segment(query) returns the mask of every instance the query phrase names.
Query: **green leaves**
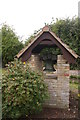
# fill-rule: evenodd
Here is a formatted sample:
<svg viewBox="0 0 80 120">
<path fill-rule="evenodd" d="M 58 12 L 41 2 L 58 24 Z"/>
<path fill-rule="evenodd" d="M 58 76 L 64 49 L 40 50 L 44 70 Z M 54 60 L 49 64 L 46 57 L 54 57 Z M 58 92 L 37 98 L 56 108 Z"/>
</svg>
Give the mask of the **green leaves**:
<svg viewBox="0 0 80 120">
<path fill-rule="evenodd" d="M 3 68 L 5 65 L 6 64 L 14 59 L 14 56 L 23 48 L 23 44 L 20 42 L 19 41 L 18 37 L 16 35 L 13 30 L 13 29 L 6 25 L 3 25 L 1 30 L 2 34 L 2 56 Z"/>
<path fill-rule="evenodd" d="M 51 25 L 52 31 L 56 33 L 58 37 L 59 36 L 63 41 L 64 42 L 70 46 L 76 53 L 77 51 L 78 50 L 74 48 L 76 47 L 77 48 L 78 47 L 77 40 L 79 31 L 77 30 L 79 30 L 78 25 L 78 18 L 71 18 L 73 19 L 65 18 L 67 19 L 62 20 L 64 19 L 57 20 L 56 23 L 55 23 Z"/>
<path fill-rule="evenodd" d="M 45 60 L 49 59 L 53 60 L 53 56 L 56 60 L 56 56 L 59 54 L 61 54 L 61 53 L 60 49 L 56 46 L 52 48 L 48 48 L 48 47 L 42 49 L 40 53 L 40 55 L 41 59 Z"/>
<path fill-rule="evenodd" d="M 51 24 L 51 28 L 53 32 L 57 34 L 57 36 L 61 38 L 63 41 L 65 43 L 70 46 L 71 49 L 75 51 L 79 56 L 80 54 L 80 21 L 78 17 L 73 17 L 72 19 L 66 18 L 67 19 L 62 19 L 58 20 L 57 18 L 57 21 L 55 23 Z M 71 65 L 71 69 L 80 69 L 80 65 L 79 67 L 80 62 L 78 63 L 79 62 L 75 63 L 77 64 Z"/>
<path fill-rule="evenodd" d="M 7 117 L 8 118 L 19 118 L 21 116 L 26 116 L 26 114 L 28 115 L 33 113 L 36 112 L 40 111 L 42 108 L 42 104 L 44 101 L 48 96 L 47 87 L 44 83 L 43 78 L 41 74 L 42 73 L 37 73 L 31 70 L 28 65 L 24 65 L 21 61 L 16 60 L 7 65 L 7 66 L 6 70 L 3 76 L 2 89 L 3 96 L 2 97 L 3 101 L 2 99 L 3 104 L 2 109 L 3 107 L 3 118 Z"/>
</svg>

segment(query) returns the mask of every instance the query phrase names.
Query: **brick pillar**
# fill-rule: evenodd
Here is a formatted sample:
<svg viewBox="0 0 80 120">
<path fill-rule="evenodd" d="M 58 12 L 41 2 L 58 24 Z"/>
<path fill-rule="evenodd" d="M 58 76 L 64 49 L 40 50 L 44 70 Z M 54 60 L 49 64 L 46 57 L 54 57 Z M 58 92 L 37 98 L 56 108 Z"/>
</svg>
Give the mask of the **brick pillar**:
<svg viewBox="0 0 80 120">
<path fill-rule="evenodd" d="M 42 71 L 42 60 L 41 62 L 40 58 L 38 54 L 32 54 L 29 60 L 28 59 L 28 63 L 32 70 L 36 71 L 39 70 L 37 71 Z"/>
<path fill-rule="evenodd" d="M 58 77 L 57 84 L 57 90 L 58 88 L 57 93 L 57 103 L 59 106 L 59 108 L 68 108 L 69 106 L 69 65 L 65 59 L 64 59 L 63 55 L 58 55 L 57 62 L 57 73 Z"/>
</svg>

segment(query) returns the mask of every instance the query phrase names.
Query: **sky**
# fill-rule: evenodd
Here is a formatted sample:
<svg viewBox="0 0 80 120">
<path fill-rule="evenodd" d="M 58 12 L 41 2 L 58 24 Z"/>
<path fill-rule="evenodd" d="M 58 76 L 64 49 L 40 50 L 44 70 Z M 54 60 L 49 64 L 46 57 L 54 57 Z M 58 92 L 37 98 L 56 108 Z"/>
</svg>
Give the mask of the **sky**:
<svg viewBox="0 0 80 120">
<path fill-rule="evenodd" d="M 33 34 L 35 30 L 39 30 L 40 28 L 44 27 L 45 23 L 51 24 L 50 23 L 52 22 L 52 18 L 54 18 L 54 20 L 57 18 L 61 18 L 63 19 L 69 17 L 71 18 L 75 16 L 78 16 L 78 3 L 80 0 L 0 0 L 0 24 L 1 26 L 4 22 L 5 23 L 10 26 L 14 29 L 16 34 L 22 39 L 19 40 L 24 40 L 28 38 L 29 36 Z"/>
</svg>

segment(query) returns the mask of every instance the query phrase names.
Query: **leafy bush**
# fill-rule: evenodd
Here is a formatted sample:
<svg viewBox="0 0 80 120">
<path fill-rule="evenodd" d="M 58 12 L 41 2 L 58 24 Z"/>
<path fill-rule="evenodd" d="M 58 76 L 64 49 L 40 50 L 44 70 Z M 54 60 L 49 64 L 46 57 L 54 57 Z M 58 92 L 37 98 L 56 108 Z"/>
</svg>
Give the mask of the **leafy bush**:
<svg viewBox="0 0 80 120">
<path fill-rule="evenodd" d="M 72 75 L 71 74 L 70 78 L 79 79 L 80 79 L 80 76 Z"/>
<path fill-rule="evenodd" d="M 74 84 L 72 83 L 77 84 L 80 83 L 78 81 L 74 81 L 70 80 L 70 84 Z"/>
<path fill-rule="evenodd" d="M 25 64 L 25 62 L 23 63 L 20 61 L 16 60 L 7 65 L 7 69 L 4 75 L 3 76 L 2 91 L 3 95 L 2 98 L 3 104 L 2 108 L 3 118 L 18 118 L 22 116 L 28 116 L 28 115 L 39 111 L 43 108 L 42 107 L 44 101 L 48 96 L 47 87 L 44 82 L 41 73 L 37 73 L 31 70 L 28 66 L 28 65 Z"/>
</svg>

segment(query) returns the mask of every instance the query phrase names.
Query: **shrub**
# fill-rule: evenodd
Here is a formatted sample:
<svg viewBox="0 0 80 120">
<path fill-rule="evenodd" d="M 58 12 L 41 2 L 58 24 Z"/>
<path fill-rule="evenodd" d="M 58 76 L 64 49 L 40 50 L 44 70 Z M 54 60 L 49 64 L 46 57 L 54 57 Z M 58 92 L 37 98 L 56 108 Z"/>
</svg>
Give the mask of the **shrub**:
<svg viewBox="0 0 80 120">
<path fill-rule="evenodd" d="M 32 114 L 36 112 L 41 111 L 44 100 L 48 97 L 47 87 L 44 82 L 43 79 L 42 74 L 40 73 L 35 72 L 31 70 L 28 66 L 28 65 L 25 64 L 25 62 L 23 63 L 20 61 L 16 60 L 7 65 L 7 69 L 4 75 L 3 76 L 2 91 L 3 95 L 2 98 L 3 104 L 2 108 L 3 118 L 18 118 L 22 116 L 29 116 L 27 115 Z"/>
<path fill-rule="evenodd" d="M 72 80 L 72 78 L 76 79 L 80 79 L 80 78 L 79 74 L 78 76 L 74 75 L 71 75 L 70 77 Z"/>
</svg>

